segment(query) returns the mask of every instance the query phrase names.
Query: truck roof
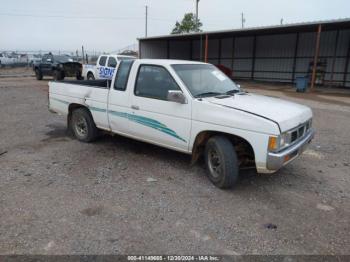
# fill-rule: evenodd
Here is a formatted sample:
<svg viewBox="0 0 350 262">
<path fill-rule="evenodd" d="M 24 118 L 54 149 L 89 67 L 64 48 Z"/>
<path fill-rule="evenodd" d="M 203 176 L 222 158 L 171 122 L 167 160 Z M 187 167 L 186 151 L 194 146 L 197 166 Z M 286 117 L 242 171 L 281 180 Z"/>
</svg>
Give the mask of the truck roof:
<svg viewBox="0 0 350 262">
<path fill-rule="evenodd" d="M 140 63 L 154 64 L 161 65 L 166 65 L 183 64 L 204 64 L 206 63 L 194 61 L 182 60 L 163 59 L 137 59 L 134 61 L 138 61 Z"/>
</svg>

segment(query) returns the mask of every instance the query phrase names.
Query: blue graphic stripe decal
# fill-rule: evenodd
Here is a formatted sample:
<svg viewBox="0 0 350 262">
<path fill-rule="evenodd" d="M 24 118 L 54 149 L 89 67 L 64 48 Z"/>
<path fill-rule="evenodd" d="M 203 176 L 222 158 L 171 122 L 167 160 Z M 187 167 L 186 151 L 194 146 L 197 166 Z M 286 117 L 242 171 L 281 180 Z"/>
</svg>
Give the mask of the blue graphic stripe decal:
<svg viewBox="0 0 350 262">
<path fill-rule="evenodd" d="M 109 113 L 115 116 L 121 117 L 129 119 L 129 120 L 143 125 L 160 131 L 171 136 L 180 140 L 186 143 L 186 140 L 185 140 L 179 136 L 176 132 L 172 130 L 162 123 L 156 120 L 142 116 L 120 112 L 114 111 L 109 111 Z"/>
<path fill-rule="evenodd" d="M 104 113 L 108 110 L 99 108 L 89 106 L 89 108 L 90 110 Z"/>
<path fill-rule="evenodd" d="M 155 129 L 173 137 L 182 141 L 186 143 L 186 140 L 185 140 L 181 137 L 173 130 L 167 127 L 167 126 L 160 122 L 156 120 L 142 116 L 122 112 L 112 111 L 108 111 L 110 114 L 119 117 L 125 118 L 136 123 Z M 103 113 L 108 112 L 106 111 L 108 110 L 95 107 L 89 107 L 90 110 Z M 70 103 L 66 101 L 54 98 L 50 98 L 53 100 L 69 105 Z"/>
</svg>

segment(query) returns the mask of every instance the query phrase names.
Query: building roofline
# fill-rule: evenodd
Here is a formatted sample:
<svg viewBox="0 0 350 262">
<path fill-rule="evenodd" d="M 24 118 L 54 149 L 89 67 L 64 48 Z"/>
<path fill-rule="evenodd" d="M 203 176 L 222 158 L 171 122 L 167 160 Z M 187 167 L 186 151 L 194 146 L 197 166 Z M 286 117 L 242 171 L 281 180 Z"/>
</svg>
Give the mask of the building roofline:
<svg viewBox="0 0 350 262">
<path fill-rule="evenodd" d="M 324 20 L 308 22 L 294 23 L 287 24 L 281 25 L 266 26 L 234 29 L 223 30 L 213 31 L 207 31 L 195 33 L 175 34 L 146 37 L 138 38 L 139 41 L 148 40 L 166 39 L 181 38 L 192 37 L 217 34 L 238 33 L 260 32 L 272 30 L 270 31 L 289 29 L 305 28 L 312 27 L 320 25 L 327 25 L 348 24 L 350 28 L 350 18 L 344 18 L 342 19 Z"/>
</svg>

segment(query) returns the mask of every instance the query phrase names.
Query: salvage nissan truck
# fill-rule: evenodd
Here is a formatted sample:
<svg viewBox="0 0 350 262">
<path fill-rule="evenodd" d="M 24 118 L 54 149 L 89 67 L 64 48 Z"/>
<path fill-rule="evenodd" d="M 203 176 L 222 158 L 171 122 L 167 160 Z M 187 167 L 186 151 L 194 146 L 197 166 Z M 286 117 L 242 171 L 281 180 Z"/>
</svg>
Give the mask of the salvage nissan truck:
<svg viewBox="0 0 350 262">
<path fill-rule="evenodd" d="M 220 188 L 229 188 L 235 185 L 241 168 L 256 168 L 258 173 L 273 173 L 300 156 L 315 135 L 312 126 L 312 112 L 309 107 L 278 99 L 244 92 L 229 78 L 214 66 L 209 64 L 190 61 L 138 59 L 121 61 L 114 73 L 113 80 L 62 81 L 49 82 L 49 110 L 67 116 L 67 123 L 77 139 L 83 142 L 90 142 L 96 139 L 101 130 L 121 135 L 192 155 L 193 164 L 202 156 L 205 160 L 208 177 L 214 185 Z"/>
</svg>

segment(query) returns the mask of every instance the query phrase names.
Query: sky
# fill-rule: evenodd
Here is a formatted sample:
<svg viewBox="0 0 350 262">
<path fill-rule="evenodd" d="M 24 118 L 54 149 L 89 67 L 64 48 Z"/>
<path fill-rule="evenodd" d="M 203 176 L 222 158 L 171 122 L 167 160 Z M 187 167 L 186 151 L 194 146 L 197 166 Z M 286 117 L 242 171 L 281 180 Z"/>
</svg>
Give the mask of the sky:
<svg viewBox="0 0 350 262">
<path fill-rule="evenodd" d="M 62 52 L 80 50 L 82 45 L 90 52 L 112 52 L 137 44 L 137 38 L 145 36 L 145 6 L 148 6 L 149 21 L 148 26 L 148 36 L 166 35 L 171 32 L 177 20 L 181 20 L 184 14 L 188 12 L 195 12 L 195 0 L 43 0 L 0 0 L 0 50 L 29 51 L 45 50 L 62 51 Z M 243 12 L 246 20 L 245 27 L 278 25 L 283 17 L 283 24 L 343 18 L 350 17 L 350 0 L 244 0 L 239 1 L 233 0 L 199 0 L 199 17 L 202 23 L 204 31 L 232 29 L 241 27 L 241 13 Z"/>
</svg>

